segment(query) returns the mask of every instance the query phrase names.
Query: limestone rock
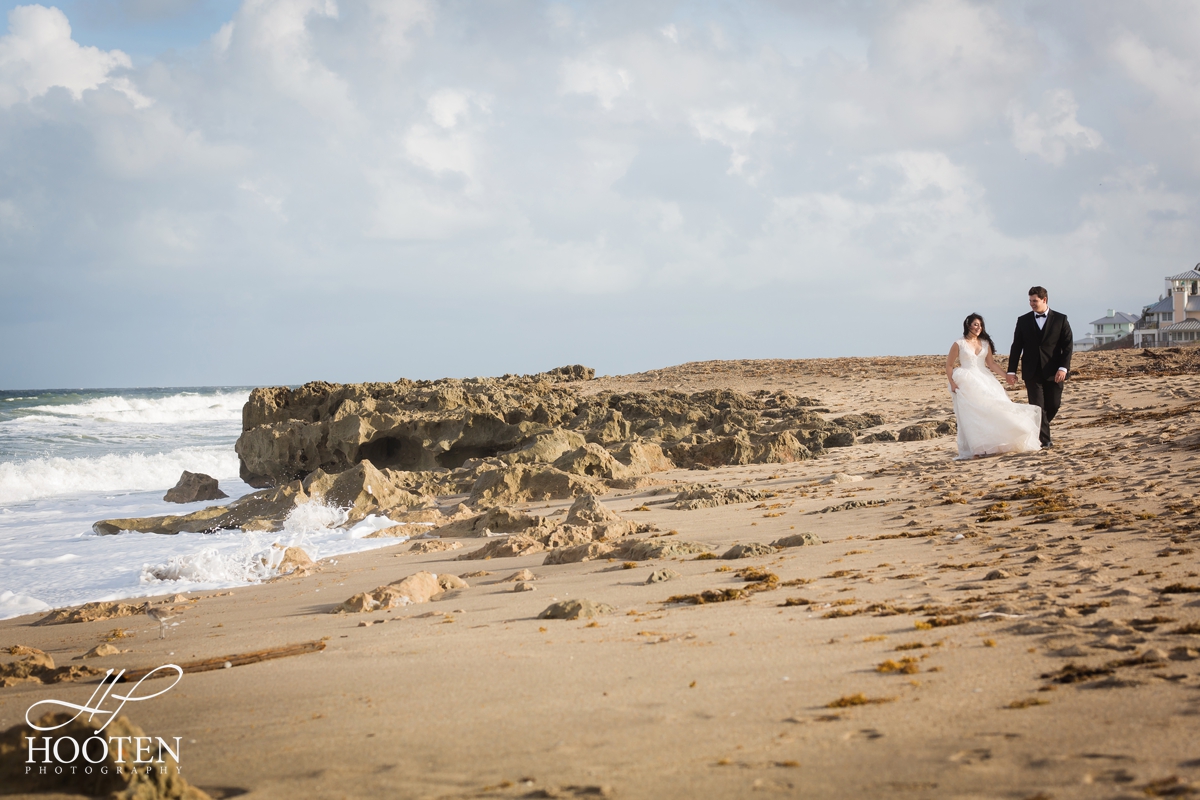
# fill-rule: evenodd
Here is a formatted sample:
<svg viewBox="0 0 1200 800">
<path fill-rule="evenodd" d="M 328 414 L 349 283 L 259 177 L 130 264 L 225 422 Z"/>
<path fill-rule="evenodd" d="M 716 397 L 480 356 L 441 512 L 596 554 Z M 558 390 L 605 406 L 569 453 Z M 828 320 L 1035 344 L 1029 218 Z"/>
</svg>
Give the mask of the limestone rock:
<svg viewBox="0 0 1200 800">
<path fill-rule="evenodd" d="M 451 574 L 441 574 L 437 576 L 437 583 L 443 591 L 449 591 L 469 588 L 467 582 L 459 577 Z"/>
<path fill-rule="evenodd" d="M 777 549 L 773 546 L 755 542 L 739 544 L 733 546 L 720 557 L 723 559 L 730 560 L 769 555 L 773 554 Z"/>
<path fill-rule="evenodd" d="M 623 542 L 614 553 L 615 556 L 624 559 L 638 561 L 687 556 L 710 552 L 712 547 L 703 543 L 677 540 L 664 538 L 635 540 Z"/>
<path fill-rule="evenodd" d="M 834 425 L 853 431 L 874 427 L 884 424 L 884 418 L 880 415 L 876 413 L 866 413 L 864 414 L 851 414 L 840 417 L 833 420 Z"/>
<path fill-rule="evenodd" d="M 797 440 L 790 432 L 784 431 L 765 435 L 756 445 L 753 458 L 754 463 L 789 463 L 813 458 L 811 451 Z"/>
<path fill-rule="evenodd" d="M 563 499 L 589 493 L 600 494 L 604 492 L 603 485 L 589 477 L 567 473 L 553 467 L 517 465 L 509 468 L 493 470 L 483 473 L 472 487 L 469 502 L 476 506 L 508 505 L 523 502 Z"/>
<path fill-rule="evenodd" d="M 515 593 L 524 592 L 535 591 L 536 587 L 527 582 L 522 581 L 515 584 L 512 591 Z"/>
<path fill-rule="evenodd" d="M 616 610 L 610 605 L 585 599 L 563 601 L 552 605 L 539 614 L 538 619 L 559 619 L 564 620 L 589 619 L 611 613 Z"/>
<path fill-rule="evenodd" d="M 136 605 L 117 602 L 96 602 L 82 605 L 77 607 L 55 610 L 33 623 L 37 626 L 99 621 L 123 617 L 142 615 L 148 607 L 147 603 Z"/>
<path fill-rule="evenodd" d="M 652 584 L 670 581 L 681 577 L 680 573 L 672 569 L 663 567 L 653 571 L 646 580 L 646 584 Z"/>
<path fill-rule="evenodd" d="M 604 448 L 598 444 L 589 442 L 577 449 L 564 454 L 553 463 L 554 467 L 567 473 L 606 480 L 620 479 L 629 476 L 629 469 Z"/>
<path fill-rule="evenodd" d="M 593 535 L 594 526 L 584 526 L 564 525 L 554 529 L 551 533 L 542 540 L 544 545 L 549 549 L 565 547 L 589 543 L 600 538 Z"/>
<path fill-rule="evenodd" d="M 903 442 L 922 441 L 937 438 L 937 424 L 930 421 L 907 426 L 901 429 L 899 433 L 899 441 Z"/>
<path fill-rule="evenodd" d="M 864 444 L 879 442 L 892 442 L 897 441 L 897 436 L 893 431 L 884 430 L 867 434 L 861 437 L 859 441 Z"/>
<path fill-rule="evenodd" d="M 326 503 L 346 510 L 348 514 L 347 525 L 353 524 L 372 514 L 384 514 L 391 509 L 417 506 L 425 502 L 423 498 L 396 486 L 389 477 L 381 472 L 368 460 L 364 460 L 336 475 L 331 484 L 318 497 Z"/>
<path fill-rule="evenodd" d="M 533 572 L 527 569 L 521 569 L 498 582 L 531 582 L 537 579 Z"/>
<path fill-rule="evenodd" d="M 482 548 L 459 556 L 457 560 L 474 560 L 527 555 L 545 550 L 545 545 L 534 537 L 524 534 L 513 534 L 508 536 L 495 538 Z"/>
<path fill-rule="evenodd" d="M 659 444 L 642 440 L 635 440 L 628 443 L 613 453 L 614 457 L 628 468 L 628 475 L 643 475 L 649 473 L 671 470 L 675 466 L 665 454 Z"/>
<path fill-rule="evenodd" d="M 172 515 L 138 518 L 123 518 L 102 520 L 93 524 L 93 531 L 100 535 L 113 535 L 127 531 L 171 535 L 183 532 L 210 532 L 218 530 L 239 528 L 248 531 L 274 531 L 282 529 L 283 523 L 294 508 L 310 500 L 299 480 L 286 485 L 245 495 L 227 506 L 213 506 L 185 515 Z"/>
<path fill-rule="evenodd" d="M 15 661 L 0 665 L 0 688 L 6 688 L 22 683 L 57 683 L 89 678 L 103 672 L 91 667 L 74 665 L 63 667 L 56 667 L 52 657 L 40 649 L 19 645 L 15 645 L 6 649 L 9 655 L 17 657 Z"/>
<path fill-rule="evenodd" d="M 845 473 L 839 472 L 831 475 L 819 482 L 826 485 L 831 484 L 837 484 L 862 481 L 863 477 L 859 475 L 852 475 Z"/>
<path fill-rule="evenodd" d="M 603 505 L 595 494 L 584 494 L 576 499 L 569 510 L 564 523 L 570 525 L 589 525 L 619 521 L 621 517 Z"/>
<path fill-rule="evenodd" d="M 1002 569 L 995 569 L 990 571 L 985 575 L 984 580 L 1000 580 L 1012 577 L 1012 574 L 1006 570 Z"/>
<path fill-rule="evenodd" d="M 229 496 L 220 490 L 217 479 L 202 473 L 194 473 L 184 470 L 176 485 L 167 492 L 163 499 L 168 502 L 184 504 L 188 503 L 221 499 Z"/>
<path fill-rule="evenodd" d="M 556 548 L 549 553 L 543 562 L 546 566 L 589 561 L 608 556 L 615 552 L 615 548 L 609 544 L 597 542 L 590 542 L 572 546 Z"/>
<path fill-rule="evenodd" d="M 810 532 L 805 532 L 784 537 L 771 543 L 774 548 L 784 548 L 817 545 L 824 543 L 819 536 Z"/>
<path fill-rule="evenodd" d="M 482 537 L 490 534 L 528 532 L 535 529 L 546 529 L 550 527 L 544 517 L 524 513 L 504 506 L 497 506 L 481 514 L 459 520 L 435 529 L 436 535 L 443 538 L 451 537 L 460 538 Z"/>
<path fill-rule="evenodd" d="M 316 569 L 316 564 L 304 550 L 295 546 L 289 546 L 284 551 L 282 560 L 276 569 L 279 575 L 292 575 L 298 577 L 308 575 Z"/>
<path fill-rule="evenodd" d="M 85 659 L 118 655 L 121 651 L 113 645 L 105 642 L 95 646 L 78 658 Z"/>
<path fill-rule="evenodd" d="M 531 438 L 519 448 L 499 455 L 498 459 L 507 465 L 524 464 L 552 464 L 566 453 L 582 448 L 586 443 L 584 436 L 577 432 L 563 428 L 555 428 Z"/>
<path fill-rule="evenodd" d="M 763 500 L 768 495 L 756 490 L 737 488 L 724 488 L 713 486 L 700 486 L 692 489 L 686 489 L 678 494 L 672 508 L 679 510 L 691 510 L 715 507 L 728 504 L 733 504 Z"/>
<path fill-rule="evenodd" d="M 838 431 L 829 434 L 822 439 L 823 448 L 845 447 L 854 445 L 856 442 L 853 432 L 849 431 Z"/>
<path fill-rule="evenodd" d="M 426 571 L 422 571 L 388 585 L 378 587 L 370 592 L 360 593 L 352 596 L 334 609 L 333 613 L 356 613 L 382 610 L 427 602 L 443 592 L 438 575 Z"/>
<path fill-rule="evenodd" d="M 162 763 L 155 762 L 153 770 L 148 771 L 145 764 L 136 764 L 134 748 L 121 747 L 121 760 L 117 761 L 117 747 L 109 747 L 106 758 L 90 764 L 81 758 L 72 765 L 64 765 L 60 775 L 50 768 L 44 776 L 34 770 L 26 771 L 28 740 L 48 735 L 25 724 L 20 724 L 0 733 L 0 784 L 6 794 L 30 794 L 53 793 L 58 796 L 98 796 L 123 800 L 211 800 L 209 795 L 188 783 L 180 774 L 179 766 L 168 750 L 161 753 Z M 77 745 L 60 747 L 62 754 L 71 754 L 87 740 L 96 736 L 124 738 L 126 742 L 148 735 L 122 715 L 109 723 L 103 716 L 78 715 L 73 721 L 68 713 L 44 715 L 35 722 L 41 729 L 59 726 L 50 736 L 74 739 Z M 100 749 L 93 745 L 84 751 L 94 758 L 99 755 Z M 98 728 L 107 723 L 101 734 Z M 172 741 L 162 732 L 164 740 Z"/>
<path fill-rule="evenodd" d="M 409 549 L 410 552 L 419 553 L 441 552 L 451 550 L 461 549 L 463 546 L 461 542 L 436 539 L 434 540 L 422 540 L 413 543 Z"/>
</svg>

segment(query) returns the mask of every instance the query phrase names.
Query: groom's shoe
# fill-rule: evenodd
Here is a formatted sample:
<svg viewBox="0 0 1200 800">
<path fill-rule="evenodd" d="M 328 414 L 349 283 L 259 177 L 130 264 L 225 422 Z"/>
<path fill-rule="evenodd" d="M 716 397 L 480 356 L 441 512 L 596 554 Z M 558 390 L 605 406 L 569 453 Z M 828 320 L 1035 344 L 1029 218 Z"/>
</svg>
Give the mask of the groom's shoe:
<svg viewBox="0 0 1200 800">
<path fill-rule="evenodd" d="M 1053 443 L 1052 441 L 1048 441 L 1043 443 L 1042 443 L 1041 447 L 1043 448 L 1041 449 L 1049 449 L 1053 448 Z"/>
</svg>

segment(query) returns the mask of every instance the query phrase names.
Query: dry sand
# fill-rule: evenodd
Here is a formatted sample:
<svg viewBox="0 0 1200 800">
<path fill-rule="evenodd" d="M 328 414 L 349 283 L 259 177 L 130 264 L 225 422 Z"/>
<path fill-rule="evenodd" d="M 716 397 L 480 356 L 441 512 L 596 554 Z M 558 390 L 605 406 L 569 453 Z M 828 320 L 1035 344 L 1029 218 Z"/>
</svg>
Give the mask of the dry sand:
<svg viewBox="0 0 1200 800">
<path fill-rule="evenodd" d="M 124 712 L 151 735 L 183 736 L 183 776 L 213 796 L 296 797 L 748 797 L 1141 797 L 1200 790 L 1200 593 L 1161 591 L 1169 586 L 1200 592 L 1197 560 L 1200 396 L 1193 361 L 1177 369 L 1141 369 L 1150 356 L 1079 355 L 1081 376 L 1067 386 L 1053 451 L 955 462 L 954 438 L 841 447 L 807 462 L 656 474 L 663 484 L 704 481 L 774 492 L 766 501 L 680 512 L 654 486 L 604 495 L 608 509 L 717 549 L 812 531 L 825 543 L 742 560 L 676 559 L 541 566 L 545 553 L 485 561 L 454 561 L 482 542 L 463 539 L 464 549 L 414 554 L 407 544 L 323 563 L 313 575 L 233 591 L 198 594 L 165 640 L 147 616 L 35 628 L 32 616 L 0 622 L 0 645 L 32 645 L 68 665 L 119 626 L 136 634 L 117 643 L 129 652 L 86 661 L 93 666 L 134 669 L 327 638 L 325 651 L 185 676 L 175 690 Z M 939 357 L 813 361 L 711 362 L 595 381 L 594 389 L 783 389 L 817 398 L 831 414 L 878 411 L 891 427 L 952 414 Z M 488 570 L 435 602 L 371 614 L 329 614 L 342 599 L 420 571 L 458 574 Z M 0 729 L 20 723 L 29 705 L 47 697 L 84 703 L 94 683 L 0 688 Z M 663 604 L 669 596 L 747 586 L 736 571 L 751 565 L 773 572 L 784 585 L 734 601 L 701 605 Z M 536 618 L 553 601 L 584 598 L 613 605 L 617 611 L 589 622 Z M 525 567 L 534 573 L 536 591 L 516 592 L 500 580 Z M 677 580 L 647 585 L 649 573 L 666 566 L 682 574 Z M 855 483 L 821 483 L 836 472 L 863 477 Z M 1068 683 L 1067 665 L 1098 670 Z M 856 500 L 883 504 L 814 514 Z M 569 503 L 529 505 L 543 515 Z"/>
</svg>

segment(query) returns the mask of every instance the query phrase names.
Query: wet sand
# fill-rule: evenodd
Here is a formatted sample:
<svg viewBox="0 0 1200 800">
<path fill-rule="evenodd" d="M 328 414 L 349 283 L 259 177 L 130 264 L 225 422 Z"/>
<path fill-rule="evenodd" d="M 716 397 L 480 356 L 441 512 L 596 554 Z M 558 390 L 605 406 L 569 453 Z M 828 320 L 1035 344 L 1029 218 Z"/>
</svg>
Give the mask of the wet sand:
<svg viewBox="0 0 1200 800">
<path fill-rule="evenodd" d="M 804 462 L 655 473 L 654 484 L 604 495 L 607 508 L 674 538 L 710 544 L 718 555 L 731 546 L 811 531 L 825 543 L 744 559 L 695 558 L 542 565 L 545 553 L 483 561 L 454 560 L 484 542 L 463 538 L 461 550 L 414 555 L 407 544 L 321 563 L 315 574 L 227 592 L 189 594 L 180 623 L 162 640 L 148 616 L 34 628 L 37 615 L 0 622 L 0 646 L 24 645 L 46 650 L 58 663 L 134 669 L 325 639 L 324 651 L 185 676 L 168 694 L 124 710 L 151 735 L 183 737 L 183 776 L 215 797 L 400 797 L 404 798 L 853 796 L 1065 798 L 1139 796 L 1200 790 L 1200 566 L 1197 562 L 1200 392 L 1193 369 L 1137 373 L 1115 357 L 1083 354 L 1077 365 L 1085 378 L 1068 384 L 1051 451 L 956 462 L 954 438 L 853 445 Z M 952 415 L 939 357 L 810 361 L 708 362 L 594 381 L 591 389 L 781 389 L 816 398 L 832 416 L 867 411 L 883 414 L 888 429 Z M 329 614 L 341 600 L 420 571 L 465 575 L 469 588 L 388 613 Z M 0 729 L 18 724 L 30 704 L 49 697 L 83 704 L 95 687 L 86 682 L 0 688 Z M 761 501 L 684 511 L 671 508 L 675 485 L 699 481 L 772 493 Z M 747 586 L 746 566 L 776 574 L 772 587 L 730 601 L 692 605 L 665 602 L 669 597 Z M 554 601 L 584 597 L 617 609 L 593 620 L 544 620 L 536 616 Z M 116 628 L 132 631 L 120 655 L 74 662 Z M 523 567 L 534 572 L 536 591 L 518 592 L 502 580 Z M 646 584 L 649 573 L 666 566 L 682 575 L 673 582 Z M 545 516 L 571 504 L 558 501 L 523 506 Z M 862 480 L 823 483 L 839 472 Z"/>
</svg>

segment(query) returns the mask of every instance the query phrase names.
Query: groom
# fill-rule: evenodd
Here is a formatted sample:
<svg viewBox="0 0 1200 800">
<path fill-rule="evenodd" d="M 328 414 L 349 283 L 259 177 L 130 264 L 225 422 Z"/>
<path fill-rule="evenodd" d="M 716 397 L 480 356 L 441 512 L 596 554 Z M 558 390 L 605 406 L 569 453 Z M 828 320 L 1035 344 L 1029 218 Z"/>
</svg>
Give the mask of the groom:
<svg viewBox="0 0 1200 800">
<path fill-rule="evenodd" d="M 1073 336 L 1066 315 L 1049 310 L 1047 289 L 1035 285 L 1029 291 L 1029 304 L 1033 311 L 1018 318 L 1007 368 L 1007 385 L 1014 386 L 1017 378 L 1016 368 L 1024 354 L 1021 374 L 1026 386 L 1029 403 L 1042 409 L 1040 438 L 1043 449 L 1051 447 L 1050 423 L 1060 408 L 1063 384 L 1068 375 L 1073 348 Z"/>
</svg>

